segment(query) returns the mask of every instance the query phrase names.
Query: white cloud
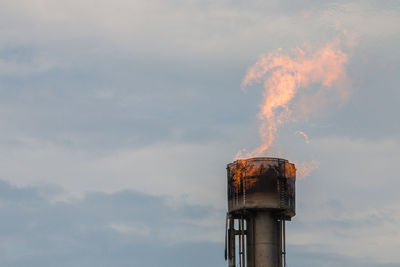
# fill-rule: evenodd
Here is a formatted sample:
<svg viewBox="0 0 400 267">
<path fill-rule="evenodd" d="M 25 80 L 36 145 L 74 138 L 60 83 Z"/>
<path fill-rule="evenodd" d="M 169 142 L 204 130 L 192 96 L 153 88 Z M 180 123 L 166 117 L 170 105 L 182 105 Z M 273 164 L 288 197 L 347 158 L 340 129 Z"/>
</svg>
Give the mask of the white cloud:
<svg viewBox="0 0 400 267">
<path fill-rule="evenodd" d="M 9 56 L 3 59 L 0 53 L 0 76 L 15 76 L 20 77 L 28 75 L 44 73 L 52 69 L 56 65 L 49 57 L 49 56 L 43 53 L 36 54 L 29 58 L 21 58 Z"/>
<path fill-rule="evenodd" d="M 328 4 L 305 7 L 299 12 L 286 13 L 283 4 L 278 2 L 263 3 L 255 1 L 244 6 L 236 6 L 229 1 L 215 2 L 193 1 L 106 1 L 55 1 L 44 0 L 37 2 L 21 0 L 0 3 L 1 24 L 8 26 L 1 30 L 1 38 L 3 44 L 19 44 L 30 45 L 53 52 L 53 56 L 63 65 L 73 57 L 126 57 L 143 55 L 148 58 L 186 58 L 200 60 L 227 60 L 231 62 L 252 59 L 259 54 L 281 47 L 291 47 L 305 43 L 313 44 L 330 40 L 345 31 L 357 36 L 360 45 L 365 45 L 364 39 L 379 38 L 380 42 L 391 39 L 399 33 L 399 23 L 398 10 L 384 9 L 372 9 L 367 2 L 357 2 L 342 4 Z"/>
<path fill-rule="evenodd" d="M 17 0 L 0 2 L 0 65 L 0 74 L 13 75 L 42 74 L 59 66 L 77 71 L 80 75 L 75 82 L 99 88 L 81 77 L 88 73 L 96 78 L 103 75 L 95 70 L 101 64 L 107 65 L 110 76 L 118 77 L 89 95 L 104 100 L 119 98 L 113 83 L 120 79 L 113 66 L 134 59 L 145 59 L 137 65 L 165 63 L 158 70 L 170 69 L 179 61 L 198 66 L 208 75 L 223 76 L 227 72 L 221 65 L 245 69 L 261 53 L 266 53 L 279 47 L 288 48 L 304 43 L 315 44 L 329 40 L 346 31 L 348 35 L 355 34 L 357 43 L 356 50 L 365 58 L 375 50 L 392 60 L 398 59 L 399 25 L 398 6 L 391 9 L 376 9 L 361 1 L 350 3 L 304 8 L 300 11 L 286 12 L 281 1 L 257 1 L 236 7 L 229 1 L 216 2 L 192 1 L 55 1 L 45 0 L 35 1 Z M 11 144 L 3 141 L 0 153 L 0 177 L 16 185 L 54 184 L 65 189 L 67 194 L 82 195 L 89 191 L 112 192 L 131 189 L 156 196 L 161 195 L 171 200 L 171 206 L 187 203 L 215 206 L 218 210 L 225 210 L 226 184 L 225 164 L 232 160 L 238 149 L 251 147 L 250 143 L 257 143 L 255 135 L 257 129 L 240 129 L 219 139 L 220 143 L 195 144 L 170 142 L 145 144 L 140 148 L 111 149 L 104 151 L 46 141 L 45 137 L 32 134 L 22 126 L 37 123 L 43 114 L 35 112 L 37 107 L 52 115 L 58 111 L 54 103 L 46 109 L 40 100 L 36 106 L 22 107 L 25 103 L 20 99 L 43 100 L 20 91 L 21 98 L 12 98 L 15 103 L 8 102 L 4 94 L 2 141 L 5 134 L 13 135 Z M 309 246 L 319 252 L 333 252 L 383 261 L 387 259 L 400 262 L 395 250 L 399 245 L 398 177 L 397 167 L 400 148 L 398 140 L 369 140 L 338 138 L 312 138 L 309 145 L 300 146 L 289 142 L 282 145 L 285 152 L 280 154 L 293 160 L 318 160 L 321 167 L 309 177 L 298 182 L 298 214 L 288 228 L 288 243 Z M 179 223 L 183 230 L 173 229 L 168 237 L 174 240 L 193 240 L 223 240 L 214 226 L 220 215 L 199 220 L 184 220 Z M 146 226 L 120 220 L 105 226 L 120 233 L 145 234 L 152 230 Z M 140 100 L 143 106 L 154 106 L 153 99 L 141 99 L 135 93 L 137 85 L 129 80 L 123 85 L 132 90 L 131 98 L 122 97 L 125 106 L 135 106 Z M 74 112 L 71 118 L 86 126 L 94 117 L 101 122 L 102 106 L 94 108 L 84 100 L 82 105 L 88 104 L 89 116 L 81 120 Z M 164 106 L 181 105 L 185 98 L 176 98 L 173 81 L 158 97 L 173 99 Z M 30 59 L 7 57 L 7 53 L 15 53 L 26 48 L 31 49 Z M 71 97 L 60 112 L 63 118 L 77 105 Z M 229 102 L 232 89 L 227 81 L 224 90 L 224 101 Z M 213 87 L 210 95 L 201 99 L 202 113 L 207 109 L 207 97 L 214 97 Z M 56 82 L 67 83 L 76 76 L 71 75 Z M 60 118 L 49 116 L 57 129 Z M 135 112 L 138 117 L 147 112 L 137 108 Z M 61 94 L 52 96 L 48 101 L 59 100 Z M 153 69 L 149 68 L 145 73 L 152 77 Z M 24 90 L 41 87 L 39 83 Z M 191 99 L 197 99 L 198 95 L 196 90 Z M 46 135 L 59 135 L 58 130 Z M 216 114 L 206 113 L 209 118 Z M 76 129 L 75 135 L 83 134 Z M 223 109 L 227 114 L 233 110 Z M 228 76 L 218 81 L 233 78 Z M 183 114 L 171 113 L 175 117 Z M 37 129 L 46 128 L 38 124 Z M 97 142 L 98 148 L 104 144 Z"/>
<path fill-rule="evenodd" d="M 149 236 L 151 231 L 149 227 L 143 224 L 123 223 L 119 222 L 115 222 L 108 225 L 109 228 L 121 234 L 135 235 L 142 236 Z"/>
<path fill-rule="evenodd" d="M 77 150 L 49 143 L 41 143 L 31 138 L 19 138 L 23 145 L 5 148 L 0 153 L 0 158 L 3 163 L 0 167 L 0 176 L 13 184 L 20 185 L 53 184 L 61 186 L 68 192 L 78 196 L 88 191 L 97 191 L 110 193 L 126 189 L 131 189 L 153 195 L 160 195 L 167 196 L 173 200 L 182 200 L 186 202 L 209 204 L 219 207 L 225 207 L 225 171 L 223 159 L 228 156 L 223 150 L 230 149 L 223 145 L 213 144 L 206 145 L 200 144 L 157 144 L 138 149 L 128 149 L 121 151 L 113 151 L 105 155 L 94 155 L 88 151 Z"/>
<path fill-rule="evenodd" d="M 311 141 L 310 148 L 308 152 L 315 155 L 321 163 L 321 167 L 308 177 L 297 182 L 297 214 L 293 221 L 288 227 L 288 243 L 306 246 L 314 252 L 335 253 L 351 257 L 371 259 L 382 263 L 395 262 L 400 262 L 400 256 L 394 252 L 400 245 L 400 231 L 397 227 L 400 223 L 400 198 L 397 192 L 399 186 L 397 165 L 400 143 L 395 140 L 370 141 L 341 138 L 322 138 Z"/>
</svg>

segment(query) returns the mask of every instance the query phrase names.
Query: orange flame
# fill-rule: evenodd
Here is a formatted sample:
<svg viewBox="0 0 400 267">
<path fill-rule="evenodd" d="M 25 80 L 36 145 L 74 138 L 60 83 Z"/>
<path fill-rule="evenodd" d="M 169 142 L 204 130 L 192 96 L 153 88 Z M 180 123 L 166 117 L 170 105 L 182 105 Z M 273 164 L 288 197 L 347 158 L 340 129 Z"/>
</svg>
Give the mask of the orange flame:
<svg viewBox="0 0 400 267">
<path fill-rule="evenodd" d="M 238 190 L 242 186 L 247 190 L 253 187 L 255 183 L 260 179 L 256 177 L 261 175 L 267 171 L 270 170 L 270 166 L 264 166 L 263 164 L 256 166 L 253 162 L 243 159 L 237 159 L 229 168 L 229 172 L 233 174 L 232 179 L 232 186 Z M 276 170 L 277 170 L 286 177 L 296 179 L 296 170 L 295 165 L 290 163 L 286 162 L 279 165 L 280 166 L 275 166 Z"/>
<path fill-rule="evenodd" d="M 263 82 L 264 86 L 263 97 L 263 101 L 259 115 L 261 120 L 260 133 L 262 144 L 251 152 L 247 153 L 246 157 L 260 156 L 274 144 L 279 127 L 289 121 L 293 121 L 300 117 L 307 117 L 317 109 L 326 104 L 328 97 L 325 97 L 324 91 L 335 91 L 341 100 L 347 100 L 349 93 L 344 86 L 338 86 L 340 81 L 346 81 L 347 79 L 344 69 L 344 64 L 347 63 L 347 55 L 339 49 L 338 42 L 333 42 L 327 44 L 313 54 L 300 48 L 296 48 L 291 55 L 286 54 L 280 49 L 276 52 L 261 56 L 257 62 L 251 67 L 242 82 L 242 88 L 243 90 L 250 85 Z M 319 88 L 313 90 L 312 85 L 320 85 Z M 236 158 L 241 158 L 243 153 L 239 152 Z M 308 91 L 308 95 L 304 93 Z M 291 109 L 289 105 L 293 106 Z"/>
<path fill-rule="evenodd" d="M 233 185 L 235 188 L 239 188 L 241 181 L 245 181 L 244 187 L 247 189 L 251 188 L 253 186 L 257 179 L 253 179 L 249 178 L 247 179 L 243 179 L 246 177 L 253 176 L 262 172 L 263 167 L 262 165 L 257 168 L 255 165 L 245 160 L 237 160 L 235 165 L 232 166 L 231 170 L 234 174 L 233 179 Z"/>
<path fill-rule="evenodd" d="M 306 144 L 309 144 L 309 138 L 307 134 L 302 131 L 298 130 L 297 132 L 296 130 L 296 133 L 302 135 L 304 137 Z"/>
<path fill-rule="evenodd" d="M 309 176 L 311 172 L 319 168 L 320 163 L 318 161 L 314 160 L 313 160 L 309 162 L 300 162 L 302 163 L 296 162 L 297 178 L 301 179 L 302 178 Z"/>
</svg>

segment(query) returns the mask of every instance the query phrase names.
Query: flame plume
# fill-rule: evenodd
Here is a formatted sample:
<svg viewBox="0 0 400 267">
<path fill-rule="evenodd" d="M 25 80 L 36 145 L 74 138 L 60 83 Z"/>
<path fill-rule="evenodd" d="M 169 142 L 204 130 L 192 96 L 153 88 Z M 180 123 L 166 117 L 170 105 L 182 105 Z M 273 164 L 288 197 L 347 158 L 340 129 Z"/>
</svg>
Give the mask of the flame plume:
<svg viewBox="0 0 400 267">
<path fill-rule="evenodd" d="M 309 138 L 307 134 L 302 131 L 298 130 L 297 132 L 296 130 L 296 133 L 303 136 L 305 140 L 306 144 L 309 144 Z"/>
<path fill-rule="evenodd" d="M 314 160 L 313 160 L 309 162 L 295 162 L 297 171 L 297 178 L 300 179 L 304 178 L 310 175 L 311 172 L 319 168 L 320 163 L 318 161 Z"/>
<path fill-rule="evenodd" d="M 301 48 L 297 48 L 290 54 L 283 53 L 281 49 L 273 53 L 261 56 L 259 59 L 248 71 L 242 82 L 242 89 L 256 83 L 263 83 L 264 87 L 263 96 L 263 100 L 259 114 L 261 120 L 260 133 L 262 144 L 251 152 L 246 155 L 248 157 L 260 156 L 272 146 L 276 138 L 280 126 L 290 121 L 294 121 L 302 117 L 306 117 L 326 106 L 332 98 L 327 96 L 327 91 L 334 91 L 340 100 L 346 100 L 349 94 L 346 87 L 342 85 L 347 79 L 343 66 L 347 63 L 348 59 L 347 55 L 339 49 L 339 42 L 332 42 L 313 53 Z M 239 152 L 237 158 L 241 157 L 243 153 Z"/>
</svg>

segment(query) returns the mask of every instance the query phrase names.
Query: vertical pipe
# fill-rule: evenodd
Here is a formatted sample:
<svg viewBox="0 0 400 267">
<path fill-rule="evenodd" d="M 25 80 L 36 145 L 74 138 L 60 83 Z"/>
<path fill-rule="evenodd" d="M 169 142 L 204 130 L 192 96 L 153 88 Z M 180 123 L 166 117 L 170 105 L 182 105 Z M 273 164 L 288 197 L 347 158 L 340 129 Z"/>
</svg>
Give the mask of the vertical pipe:
<svg viewBox="0 0 400 267">
<path fill-rule="evenodd" d="M 227 252 L 228 248 L 227 243 L 228 245 L 228 212 L 226 215 L 225 230 L 225 248 L 224 255 L 225 261 L 227 260 L 228 256 Z"/>
<path fill-rule="evenodd" d="M 283 263 L 283 267 L 286 267 L 286 235 L 285 224 L 285 220 L 283 220 L 283 254 L 284 258 Z"/>
<path fill-rule="evenodd" d="M 244 220 L 242 216 L 241 218 L 241 226 L 242 224 L 241 228 L 242 244 L 242 257 L 243 267 L 247 266 L 246 265 L 245 258 L 246 260 L 245 247 L 245 237 L 244 228 L 245 224 L 244 226 Z"/>
<path fill-rule="evenodd" d="M 246 238 L 246 243 L 247 261 L 247 267 L 254 267 L 254 221 L 253 216 L 248 216 L 246 220 L 246 229 L 247 233 Z"/>
<path fill-rule="evenodd" d="M 242 267 L 242 242 L 241 227 L 242 227 L 240 218 L 239 217 L 238 224 L 239 231 L 238 239 L 239 251 L 238 255 L 239 261 L 239 266 Z"/>
<path fill-rule="evenodd" d="M 282 234 L 283 224 L 283 220 L 282 216 L 279 220 L 278 227 L 279 228 L 278 231 L 279 235 L 278 242 L 278 250 L 279 248 L 278 254 L 279 266 L 282 266 L 283 256 L 283 248 L 282 250 L 283 244 L 283 238 Z"/>
<path fill-rule="evenodd" d="M 278 241 L 280 237 L 279 227 L 277 218 L 269 211 L 259 211 L 254 218 L 254 226 L 255 230 L 253 235 L 254 239 L 254 247 L 255 263 L 255 267 L 280 267 L 279 254 L 279 245 Z"/>
<path fill-rule="evenodd" d="M 229 238 L 229 249 L 228 253 L 229 257 L 229 267 L 236 267 L 236 260 L 235 241 L 235 235 L 234 230 L 235 232 L 234 225 L 234 220 L 231 216 L 229 219 L 229 228 L 228 232 Z"/>
</svg>

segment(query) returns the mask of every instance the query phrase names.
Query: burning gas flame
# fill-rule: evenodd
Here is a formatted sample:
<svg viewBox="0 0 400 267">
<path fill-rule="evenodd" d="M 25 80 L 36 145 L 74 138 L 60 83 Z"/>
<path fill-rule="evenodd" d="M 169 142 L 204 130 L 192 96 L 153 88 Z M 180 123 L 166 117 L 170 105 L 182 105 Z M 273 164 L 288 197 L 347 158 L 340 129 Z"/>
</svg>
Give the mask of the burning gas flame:
<svg viewBox="0 0 400 267">
<path fill-rule="evenodd" d="M 320 163 L 318 161 L 314 160 L 313 160 L 309 162 L 296 162 L 297 176 L 298 180 L 299 179 L 309 176 L 312 171 L 319 168 Z"/>
<path fill-rule="evenodd" d="M 248 160 L 239 159 L 229 166 L 229 173 L 232 173 L 232 185 L 237 191 L 241 187 L 246 190 L 252 188 L 257 182 L 259 178 L 257 177 L 269 171 L 274 170 L 278 174 L 282 174 L 288 178 L 296 178 L 296 169 L 294 165 L 290 163 L 286 162 L 275 166 L 265 166 L 262 164 L 257 166 L 252 162 Z M 307 166 L 303 164 L 302 166 Z"/>
<path fill-rule="evenodd" d="M 233 178 L 233 187 L 237 189 L 239 188 L 241 183 L 245 183 L 243 185 L 246 190 L 252 187 L 256 181 L 258 179 L 250 178 L 245 179 L 245 177 L 250 177 L 257 174 L 261 174 L 263 167 L 262 165 L 257 168 L 255 165 L 250 162 L 246 160 L 237 160 L 233 166 L 229 169 L 234 173 Z"/>
<path fill-rule="evenodd" d="M 251 152 L 244 155 L 240 151 L 235 158 L 260 156 L 272 146 L 276 139 L 279 127 L 288 122 L 307 117 L 317 110 L 325 107 L 332 98 L 329 94 L 333 92 L 341 100 L 347 100 L 349 93 L 343 83 L 347 78 L 344 70 L 344 66 L 347 62 L 348 58 L 346 54 L 340 50 L 338 41 L 327 44 L 313 53 L 305 49 L 297 48 L 290 54 L 284 53 L 281 48 L 276 52 L 261 56 L 259 59 L 248 71 L 242 82 L 243 89 L 255 83 L 263 83 L 264 87 L 263 96 L 263 100 L 259 114 L 261 120 L 260 133 L 262 144 Z M 306 135 L 303 136 L 307 139 Z"/>
<path fill-rule="evenodd" d="M 298 130 L 297 132 L 296 130 L 296 133 L 302 135 L 304 137 L 306 144 L 309 144 L 309 138 L 307 134 L 302 131 Z"/>
</svg>

